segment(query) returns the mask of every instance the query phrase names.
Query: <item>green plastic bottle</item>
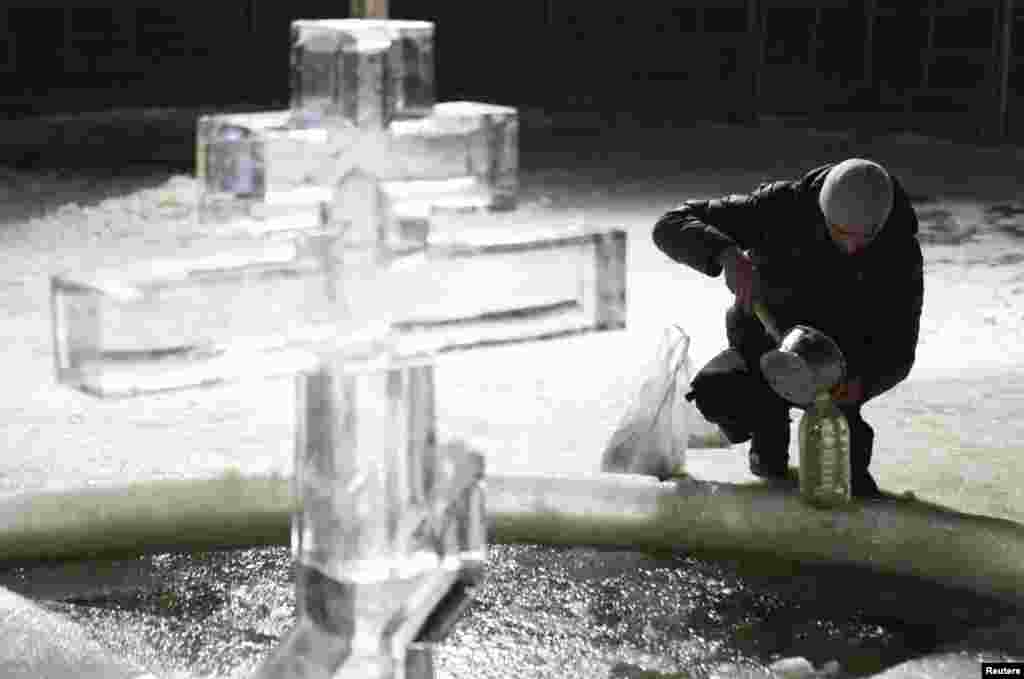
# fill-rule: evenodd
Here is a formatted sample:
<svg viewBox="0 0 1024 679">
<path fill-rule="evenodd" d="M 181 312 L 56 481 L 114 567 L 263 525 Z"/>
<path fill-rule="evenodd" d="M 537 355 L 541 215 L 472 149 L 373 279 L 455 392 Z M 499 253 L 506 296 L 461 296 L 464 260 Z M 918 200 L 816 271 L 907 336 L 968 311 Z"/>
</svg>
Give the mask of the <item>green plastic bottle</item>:
<svg viewBox="0 0 1024 679">
<path fill-rule="evenodd" d="M 847 504 L 851 501 L 850 438 L 849 425 L 845 416 L 833 400 L 828 389 L 817 393 L 814 401 L 803 414 L 799 427 L 800 473 L 800 492 L 803 499 L 812 506 L 823 508 L 833 508 Z"/>
</svg>

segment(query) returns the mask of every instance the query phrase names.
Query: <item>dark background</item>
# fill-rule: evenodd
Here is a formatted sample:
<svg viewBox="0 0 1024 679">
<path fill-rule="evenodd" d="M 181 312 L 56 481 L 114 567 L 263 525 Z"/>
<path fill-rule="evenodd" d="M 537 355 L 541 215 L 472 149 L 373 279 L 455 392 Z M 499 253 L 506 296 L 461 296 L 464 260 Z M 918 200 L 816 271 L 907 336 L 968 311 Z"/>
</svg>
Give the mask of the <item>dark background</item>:
<svg viewBox="0 0 1024 679">
<path fill-rule="evenodd" d="M 1024 111 L 1016 93 L 1024 88 L 1024 2 L 1003 0 L 800 2 L 767 0 L 592 2 L 585 0 L 526 0 L 499 2 L 390 0 L 390 17 L 434 20 L 438 100 L 463 98 L 557 111 L 626 111 L 638 118 L 751 120 L 763 115 L 844 120 L 1000 141 L 1024 139 L 1024 124 L 1014 124 Z M 0 115 L 7 118 L 139 107 L 215 107 L 280 108 L 288 105 L 289 23 L 296 18 L 339 18 L 349 15 L 347 0 L 214 0 L 198 3 L 9 0 L 0 11 Z M 1001 106 L 1003 25 L 1008 15 L 1013 32 L 1005 115 Z"/>
</svg>

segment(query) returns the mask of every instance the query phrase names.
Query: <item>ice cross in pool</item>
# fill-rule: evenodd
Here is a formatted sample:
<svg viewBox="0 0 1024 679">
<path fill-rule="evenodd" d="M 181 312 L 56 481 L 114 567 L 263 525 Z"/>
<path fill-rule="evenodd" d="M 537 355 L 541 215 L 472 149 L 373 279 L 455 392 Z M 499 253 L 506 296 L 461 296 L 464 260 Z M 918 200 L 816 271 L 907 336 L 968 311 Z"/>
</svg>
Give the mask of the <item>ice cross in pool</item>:
<svg viewBox="0 0 1024 679">
<path fill-rule="evenodd" d="M 480 208 L 511 207 L 515 195 L 515 110 L 471 104 L 434 105 L 428 56 L 430 24 L 380 21 L 296 22 L 292 111 L 250 116 L 275 125 L 242 124 L 234 117 L 204 119 L 199 134 L 200 211 L 209 234 L 166 260 L 140 262 L 132 266 L 54 275 L 51 281 L 57 376 L 61 383 L 101 397 L 120 397 L 228 382 L 248 377 L 295 376 L 299 400 L 294 469 L 299 506 L 294 516 L 292 544 L 297 564 L 298 626 L 260 671 L 265 676 L 393 676 L 387 668 L 404 659 L 414 639 L 443 629 L 444 611 L 457 607 L 462 589 L 480 576 L 486 548 L 481 459 L 475 453 L 437 445 L 432 367 L 440 354 L 477 347 L 621 328 L 625 325 L 625 232 L 518 225 L 515 211 L 494 212 Z"/>
</svg>

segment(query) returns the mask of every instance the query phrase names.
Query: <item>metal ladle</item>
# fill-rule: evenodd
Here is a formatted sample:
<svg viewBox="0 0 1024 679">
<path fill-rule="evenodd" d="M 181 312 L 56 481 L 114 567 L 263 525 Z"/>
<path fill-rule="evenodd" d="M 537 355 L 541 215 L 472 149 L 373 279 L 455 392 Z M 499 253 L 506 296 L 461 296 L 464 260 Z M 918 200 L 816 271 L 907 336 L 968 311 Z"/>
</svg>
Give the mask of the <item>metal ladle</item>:
<svg viewBox="0 0 1024 679">
<path fill-rule="evenodd" d="M 754 301 L 753 311 L 771 337 L 778 343 L 778 347 L 761 356 L 760 365 L 762 373 L 773 390 L 784 399 L 799 406 L 808 407 L 814 400 L 816 394 L 824 390 L 829 390 L 845 378 L 846 372 L 845 357 L 835 341 L 821 331 L 806 325 L 797 325 L 782 334 L 774 318 L 761 301 Z"/>
</svg>

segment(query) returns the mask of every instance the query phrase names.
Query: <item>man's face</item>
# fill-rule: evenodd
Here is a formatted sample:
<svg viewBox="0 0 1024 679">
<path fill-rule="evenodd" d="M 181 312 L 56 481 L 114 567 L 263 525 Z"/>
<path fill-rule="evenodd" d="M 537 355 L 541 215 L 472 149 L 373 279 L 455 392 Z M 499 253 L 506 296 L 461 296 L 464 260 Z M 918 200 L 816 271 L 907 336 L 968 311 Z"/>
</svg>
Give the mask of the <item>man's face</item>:
<svg viewBox="0 0 1024 679">
<path fill-rule="evenodd" d="M 868 246 L 877 234 L 877 229 L 873 228 L 849 225 L 829 224 L 829 236 L 839 248 L 848 255 L 854 255 Z"/>
</svg>

